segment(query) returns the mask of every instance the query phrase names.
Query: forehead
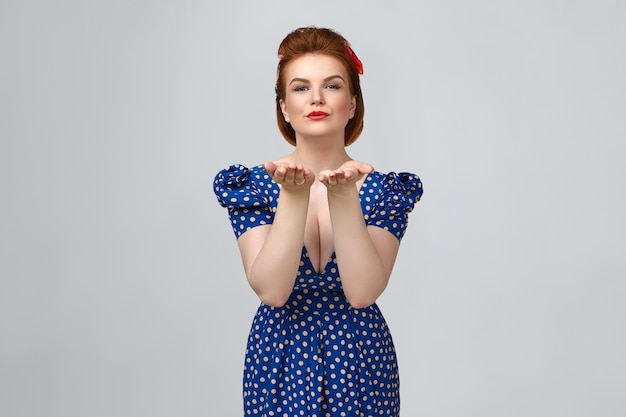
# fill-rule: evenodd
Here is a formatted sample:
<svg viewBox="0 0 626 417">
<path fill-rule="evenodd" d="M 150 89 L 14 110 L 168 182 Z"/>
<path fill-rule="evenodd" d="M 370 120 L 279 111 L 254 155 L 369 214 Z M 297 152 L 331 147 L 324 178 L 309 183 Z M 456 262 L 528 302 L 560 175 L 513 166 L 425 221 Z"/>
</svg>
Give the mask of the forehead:
<svg viewBox="0 0 626 417">
<path fill-rule="evenodd" d="M 290 62 L 285 69 L 285 73 L 287 80 L 295 77 L 308 79 L 321 78 L 336 74 L 340 75 L 347 80 L 348 76 L 346 69 L 341 61 L 331 56 L 317 53 L 308 53 L 297 58 Z"/>
</svg>

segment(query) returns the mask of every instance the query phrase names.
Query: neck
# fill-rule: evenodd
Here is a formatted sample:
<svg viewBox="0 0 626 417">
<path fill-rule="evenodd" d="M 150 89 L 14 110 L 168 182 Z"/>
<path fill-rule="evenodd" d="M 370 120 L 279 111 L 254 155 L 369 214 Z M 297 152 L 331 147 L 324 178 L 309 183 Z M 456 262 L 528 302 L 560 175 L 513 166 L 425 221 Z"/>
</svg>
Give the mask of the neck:
<svg viewBox="0 0 626 417">
<path fill-rule="evenodd" d="M 336 169 L 345 162 L 351 159 L 345 149 L 343 137 L 331 140 L 327 138 L 315 137 L 317 138 L 308 138 L 298 137 L 295 151 L 288 157 L 292 161 L 303 165 L 311 169 L 317 174 L 321 171 L 327 169 Z"/>
</svg>

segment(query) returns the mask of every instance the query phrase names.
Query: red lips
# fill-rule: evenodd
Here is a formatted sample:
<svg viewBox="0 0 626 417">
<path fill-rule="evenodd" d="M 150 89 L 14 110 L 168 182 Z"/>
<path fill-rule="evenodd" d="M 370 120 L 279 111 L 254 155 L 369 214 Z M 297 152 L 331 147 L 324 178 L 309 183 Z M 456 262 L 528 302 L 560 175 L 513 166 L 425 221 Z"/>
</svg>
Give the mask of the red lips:
<svg viewBox="0 0 626 417">
<path fill-rule="evenodd" d="M 321 120 L 329 116 L 329 114 L 321 111 L 313 111 L 308 114 L 307 117 L 308 118 L 312 120 Z"/>
</svg>

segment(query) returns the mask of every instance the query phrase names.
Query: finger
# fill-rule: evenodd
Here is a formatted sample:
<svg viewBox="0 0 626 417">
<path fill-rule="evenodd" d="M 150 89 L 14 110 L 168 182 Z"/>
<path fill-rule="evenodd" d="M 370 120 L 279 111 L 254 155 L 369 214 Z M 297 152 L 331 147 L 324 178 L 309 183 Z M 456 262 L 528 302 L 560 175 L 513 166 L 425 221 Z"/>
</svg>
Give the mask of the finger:
<svg viewBox="0 0 626 417">
<path fill-rule="evenodd" d="M 294 173 L 294 181 L 296 185 L 303 185 L 306 181 L 305 174 L 304 170 L 302 166 L 298 165 Z"/>
<path fill-rule="evenodd" d="M 270 161 L 269 161 L 264 163 L 264 169 L 272 176 L 274 175 L 276 168 L 277 170 L 277 166 L 274 162 Z"/>
<path fill-rule="evenodd" d="M 353 169 L 360 173 L 364 174 L 365 173 L 370 173 L 374 171 L 373 166 L 368 163 L 356 161 L 350 161 L 348 167 Z"/>
<path fill-rule="evenodd" d="M 355 177 L 358 178 L 359 174 L 359 173 L 358 169 L 347 169 L 349 170 L 344 170 L 343 174 L 343 178 L 344 178 L 347 180 L 351 180 L 355 178 Z"/>
<path fill-rule="evenodd" d="M 290 164 L 289 168 L 286 173 L 286 181 L 291 182 L 295 181 L 295 178 L 297 174 L 297 170 L 295 165 L 294 164 Z"/>
<path fill-rule="evenodd" d="M 365 174 L 367 174 L 373 172 L 374 170 L 373 166 L 368 163 L 365 163 L 359 162 L 357 166 L 358 169 L 360 173 Z"/>
<path fill-rule="evenodd" d="M 325 182 L 328 180 L 330 172 L 329 170 L 324 170 L 320 172 L 318 176 L 318 180 L 321 182 Z"/>
</svg>

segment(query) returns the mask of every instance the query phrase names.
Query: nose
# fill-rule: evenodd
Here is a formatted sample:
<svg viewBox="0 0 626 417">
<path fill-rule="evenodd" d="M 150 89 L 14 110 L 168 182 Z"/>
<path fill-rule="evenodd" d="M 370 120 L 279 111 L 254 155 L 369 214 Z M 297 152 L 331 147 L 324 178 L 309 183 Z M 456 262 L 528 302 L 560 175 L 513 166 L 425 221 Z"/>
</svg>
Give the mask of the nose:
<svg viewBox="0 0 626 417">
<path fill-rule="evenodd" d="M 311 99 L 311 104 L 324 104 L 323 89 L 322 87 L 316 87 L 311 89 L 312 94 Z"/>
</svg>

